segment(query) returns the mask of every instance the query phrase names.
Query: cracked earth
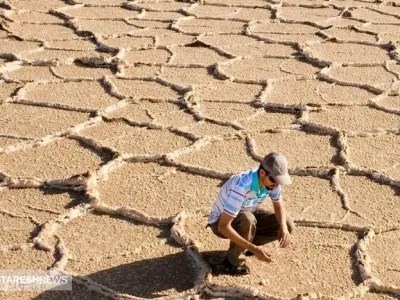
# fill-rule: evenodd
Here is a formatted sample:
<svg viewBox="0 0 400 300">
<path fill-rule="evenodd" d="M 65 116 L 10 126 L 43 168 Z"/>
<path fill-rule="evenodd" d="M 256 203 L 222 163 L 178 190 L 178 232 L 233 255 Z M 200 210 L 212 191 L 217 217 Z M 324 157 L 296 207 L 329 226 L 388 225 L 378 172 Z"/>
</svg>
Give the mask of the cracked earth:
<svg viewBox="0 0 400 300">
<path fill-rule="evenodd" d="M 139 0 L 134 1 L 116 0 L 2 0 L 0 7 L 0 269 L 56 269 L 73 275 L 73 292 L 30 292 L 0 293 L 0 299 L 131 299 L 150 298 L 191 299 L 208 298 L 309 299 L 353 299 L 388 300 L 400 297 L 400 0 L 368 0 L 202 0 L 198 2 Z M 285 204 L 297 225 L 292 246 L 281 250 L 276 244 L 266 245 L 275 260 L 267 265 L 249 257 L 250 276 L 236 277 L 215 273 L 213 266 L 221 262 L 228 244 L 205 228 L 208 212 L 221 184 L 233 174 L 254 167 L 269 151 L 279 151 L 288 157 L 293 183 L 284 190 Z"/>
</svg>

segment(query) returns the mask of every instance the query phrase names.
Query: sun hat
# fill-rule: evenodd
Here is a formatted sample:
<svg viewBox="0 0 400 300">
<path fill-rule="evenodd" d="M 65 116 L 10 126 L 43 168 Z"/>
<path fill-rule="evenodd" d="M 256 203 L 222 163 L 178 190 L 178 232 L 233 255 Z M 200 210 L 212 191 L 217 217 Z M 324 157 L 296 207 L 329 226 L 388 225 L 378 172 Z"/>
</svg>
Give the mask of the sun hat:
<svg viewBox="0 0 400 300">
<path fill-rule="evenodd" d="M 263 168 L 272 176 L 276 183 L 280 184 L 281 185 L 288 185 L 292 183 L 291 179 L 288 172 L 288 162 L 286 158 L 282 155 L 281 154 L 272 152 L 265 156 L 261 163 L 262 168 Z"/>
</svg>

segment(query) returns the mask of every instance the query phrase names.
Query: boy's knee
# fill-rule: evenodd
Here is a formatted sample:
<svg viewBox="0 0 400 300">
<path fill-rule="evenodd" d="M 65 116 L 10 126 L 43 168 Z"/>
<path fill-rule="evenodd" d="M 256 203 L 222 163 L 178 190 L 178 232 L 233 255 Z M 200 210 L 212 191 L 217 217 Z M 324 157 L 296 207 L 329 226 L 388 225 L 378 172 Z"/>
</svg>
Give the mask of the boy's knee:
<svg viewBox="0 0 400 300">
<path fill-rule="evenodd" d="M 292 218 L 288 216 L 287 219 L 287 225 L 289 233 L 292 234 L 294 232 L 295 228 L 296 227 L 294 222 Z"/>
<path fill-rule="evenodd" d="M 255 226 L 257 222 L 256 218 L 253 213 L 246 211 L 247 212 L 242 212 L 238 214 L 237 219 L 238 224 L 239 224 L 242 226 L 246 226 L 248 227 Z"/>
</svg>

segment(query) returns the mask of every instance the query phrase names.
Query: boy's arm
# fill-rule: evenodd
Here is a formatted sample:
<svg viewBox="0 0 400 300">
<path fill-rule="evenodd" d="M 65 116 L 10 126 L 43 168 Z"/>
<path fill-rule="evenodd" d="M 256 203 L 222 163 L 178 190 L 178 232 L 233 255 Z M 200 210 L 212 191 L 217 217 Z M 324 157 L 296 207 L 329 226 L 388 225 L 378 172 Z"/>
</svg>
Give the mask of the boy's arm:
<svg viewBox="0 0 400 300">
<path fill-rule="evenodd" d="M 232 242 L 239 246 L 252 252 L 259 260 L 269 262 L 271 261 L 271 256 L 264 249 L 253 244 L 249 242 L 242 237 L 232 228 L 231 224 L 234 218 L 234 217 L 225 212 L 224 211 L 221 215 L 218 225 L 218 231 Z"/>
<path fill-rule="evenodd" d="M 280 226 L 279 231 L 279 239 L 280 245 L 281 247 L 285 247 L 289 245 L 291 241 L 291 236 L 289 232 L 287 227 L 286 210 L 282 201 L 272 201 L 276 217 Z"/>
</svg>

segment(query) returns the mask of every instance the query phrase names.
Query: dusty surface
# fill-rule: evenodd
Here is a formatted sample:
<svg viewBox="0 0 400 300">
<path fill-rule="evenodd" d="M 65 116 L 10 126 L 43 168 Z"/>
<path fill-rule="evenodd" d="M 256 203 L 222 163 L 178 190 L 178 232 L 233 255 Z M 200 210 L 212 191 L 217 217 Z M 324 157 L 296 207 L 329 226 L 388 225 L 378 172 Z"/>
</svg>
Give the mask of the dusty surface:
<svg viewBox="0 0 400 300">
<path fill-rule="evenodd" d="M 6 155 L 2 155 L 1 163 L 0 163 L 2 172 L 17 177 L 21 176 L 26 177 L 34 177 L 46 179 L 61 178 L 65 178 L 84 173 L 88 170 L 98 168 L 102 163 L 102 153 L 96 153 L 78 141 L 67 139 L 57 139 L 48 144 L 38 147 L 29 148 L 24 151 L 14 151 Z"/>
<path fill-rule="evenodd" d="M 37 225 L 45 222 L 49 219 L 62 213 L 68 208 L 79 203 L 84 198 L 75 193 L 62 192 L 58 190 L 40 189 L 35 189 L 18 189 L 2 190 L 0 195 L 2 218 L 1 245 L 14 244 L 22 244 L 28 242 Z"/>
<path fill-rule="evenodd" d="M 332 189 L 328 180 L 320 178 L 304 176 L 293 176 L 293 181 L 295 185 L 290 186 L 285 189 L 285 199 L 287 208 L 290 212 L 293 218 L 298 219 L 322 221 L 340 222 L 345 215 L 339 195 Z M 303 201 L 297 201 L 294 199 L 303 199 Z M 268 209 L 273 209 L 271 205 Z M 310 192 L 311 189 L 314 192 Z"/>
<path fill-rule="evenodd" d="M 3 74 L 4 77 L 9 79 L 12 80 L 23 82 L 31 82 L 37 80 L 51 80 L 56 79 L 56 78 L 51 71 L 49 66 L 37 66 L 25 65 L 23 66 L 19 66 L 19 68 L 14 68 L 9 71 L 5 70 Z"/>
<path fill-rule="evenodd" d="M 369 100 L 376 96 L 374 94 L 360 88 L 349 86 L 343 86 L 332 83 L 328 83 L 317 80 L 306 80 L 304 81 L 291 81 L 277 82 L 271 85 L 274 87 L 268 96 L 268 102 L 277 104 L 302 105 L 307 105 L 322 106 L 330 103 L 333 104 L 368 104 Z"/>
<path fill-rule="evenodd" d="M 182 211 L 186 211 L 191 212 L 200 210 L 207 213 L 215 194 L 219 189 L 220 180 L 194 175 L 174 170 L 167 167 L 161 167 L 157 164 L 129 163 L 109 175 L 109 179 L 100 185 L 100 191 L 102 200 L 108 204 L 118 206 L 140 206 L 142 211 L 153 216 L 168 216 L 176 214 Z M 165 202 L 174 203 L 174 206 L 159 206 L 160 199 Z M 166 190 L 173 190 L 177 187 L 181 187 L 174 193 L 165 193 Z"/>
<path fill-rule="evenodd" d="M 400 125 L 400 120 L 396 115 L 364 106 L 359 107 L 358 110 L 360 113 L 358 117 L 354 119 L 354 107 L 348 106 L 342 107 L 329 107 L 326 111 L 316 112 L 310 112 L 310 121 L 332 127 L 335 127 L 343 131 L 358 131 L 365 132 L 383 130 L 398 129 Z"/>
<path fill-rule="evenodd" d="M 205 298 L 227 299 L 257 297 L 261 299 L 348 299 L 389 300 L 400 298 L 400 205 L 400 96 L 400 2 L 364 0 L 252 0 L 156 1 L 70 0 L 6 0 L 0 3 L 0 269 L 62 269 L 74 276 L 73 292 L 0 293 L 0 299 L 72 299 Z M 279 151 L 288 157 L 294 184 L 284 189 L 284 202 L 297 225 L 292 246 L 282 250 L 274 243 L 265 246 L 273 255 L 274 263 L 262 264 L 253 257 L 247 260 L 252 272 L 248 276 L 234 277 L 221 273 L 218 264 L 223 260 L 229 241 L 218 238 L 205 226 L 208 212 L 221 184 L 233 174 L 256 166 L 269 151 Z"/>
<path fill-rule="evenodd" d="M 346 232 L 341 230 L 308 228 L 298 228 L 296 233 L 297 237 L 296 242 L 288 249 L 282 250 L 274 243 L 267 246 L 270 251 L 274 253 L 275 261 L 271 263 L 260 266 L 259 262 L 254 258 L 249 259 L 249 263 L 255 270 L 250 276 L 236 277 L 219 274 L 213 277 L 212 282 L 219 285 L 231 285 L 256 286 L 262 295 L 275 295 L 279 297 L 287 297 L 294 293 L 302 294 L 317 287 L 321 290 L 328 290 L 336 295 L 344 291 L 351 291 L 356 286 L 352 279 L 351 264 L 351 247 L 357 240 L 357 234 L 353 232 Z M 226 241 L 222 242 L 215 238 L 209 229 L 205 234 L 201 227 L 205 220 L 201 221 L 201 216 L 195 215 L 188 225 L 187 232 L 200 243 L 199 247 L 207 262 L 214 266 L 223 256 L 222 251 L 227 246 Z M 323 271 L 325 276 L 320 276 L 318 270 L 320 265 L 329 266 Z M 262 281 L 267 282 L 262 285 Z"/>
<path fill-rule="evenodd" d="M 371 258 L 377 262 L 373 267 L 373 274 L 375 274 L 387 282 L 393 285 L 398 285 L 400 281 L 399 271 L 400 263 L 398 257 L 393 257 L 392 249 L 399 247 L 399 236 L 398 232 L 384 232 L 386 233 L 379 234 L 374 242 L 371 246 Z M 386 247 L 390 243 L 391 247 Z"/>
<path fill-rule="evenodd" d="M 340 181 L 341 186 L 346 194 L 348 195 L 348 206 L 360 215 L 352 214 L 348 215 L 348 219 L 352 220 L 356 219 L 359 224 L 361 223 L 385 227 L 389 227 L 393 224 L 399 224 L 400 218 L 396 211 L 396 207 L 397 203 L 395 202 L 398 197 L 395 190 L 387 186 L 376 183 L 367 178 L 355 176 L 345 176 Z M 378 202 L 375 197 L 370 196 L 372 190 L 380 194 Z"/>
<path fill-rule="evenodd" d="M 0 113 L 1 119 L 0 125 L 4 131 L 12 135 L 27 138 L 38 138 L 69 128 L 76 124 L 85 122 L 89 118 L 89 114 L 73 111 L 59 110 L 43 107 L 7 103 L 3 105 Z M 25 116 L 33 116 L 30 118 L 25 118 Z"/>
<path fill-rule="evenodd" d="M 281 149 L 280 151 L 290 160 L 293 168 L 319 167 L 332 165 L 332 161 L 336 153 L 335 149 L 331 144 L 331 137 L 326 135 L 316 135 L 303 132 L 293 131 L 288 131 L 281 133 L 271 133 L 267 132 L 263 133 L 254 133 L 250 135 L 254 140 L 256 150 L 258 155 L 262 156 L 264 151 L 269 152 L 273 151 L 275 149 Z M 291 145 L 291 147 L 285 147 L 285 145 Z"/>
<path fill-rule="evenodd" d="M 382 90 L 388 90 L 396 80 L 396 75 L 390 72 L 382 66 L 373 66 L 369 67 L 359 66 L 339 66 L 330 72 L 328 76 L 329 76 L 340 82 L 344 84 L 349 84 L 366 85 L 375 87 Z"/>
<path fill-rule="evenodd" d="M 82 82 L 78 83 L 74 82 L 49 84 L 44 86 L 40 85 L 29 88 L 24 98 L 29 101 L 39 102 L 54 103 L 64 105 L 71 107 L 87 108 L 91 108 L 95 109 L 109 106 L 117 101 L 117 99 L 106 93 L 104 89 L 99 82 L 94 81 L 92 82 Z"/>
<path fill-rule="evenodd" d="M 166 153 L 190 145 L 190 141 L 183 137 L 172 133 L 170 131 L 164 130 L 142 128 L 138 128 L 128 125 L 123 122 L 112 122 L 110 123 L 104 123 L 85 129 L 82 133 L 82 135 L 96 141 L 101 144 L 114 148 L 121 152 L 140 155 L 154 155 L 160 153 Z"/>
<path fill-rule="evenodd" d="M 373 137 L 350 137 L 348 140 L 350 148 L 349 155 L 353 162 L 362 167 L 375 169 L 396 179 L 400 178 L 400 167 L 399 163 L 400 159 L 400 154 L 399 147 L 400 139 L 399 135 L 390 134 L 372 138 Z M 382 151 L 382 149 L 391 149 L 391 151 Z M 379 156 L 375 154 L 379 152 Z"/>
<path fill-rule="evenodd" d="M 94 215 L 90 214 L 73 221 L 63 228 L 60 232 L 70 250 L 70 256 L 71 262 L 67 269 L 82 274 L 99 283 L 124 293 L 147 298 L 159 297 L 187 290 L 193 287 L 193 281 L 195 273 L 185 252 L 169 238 L 169 227 L 154 227 L 141 224 L 136 224 L 129 221 L 105 215 Z M 90 244 L 90 247 L 81 247 L 82 244 Z M 170 266 L 174 266 L 171 277 Z M 132 284 L 133 280 L 137 284 Z"/>
</svg>

